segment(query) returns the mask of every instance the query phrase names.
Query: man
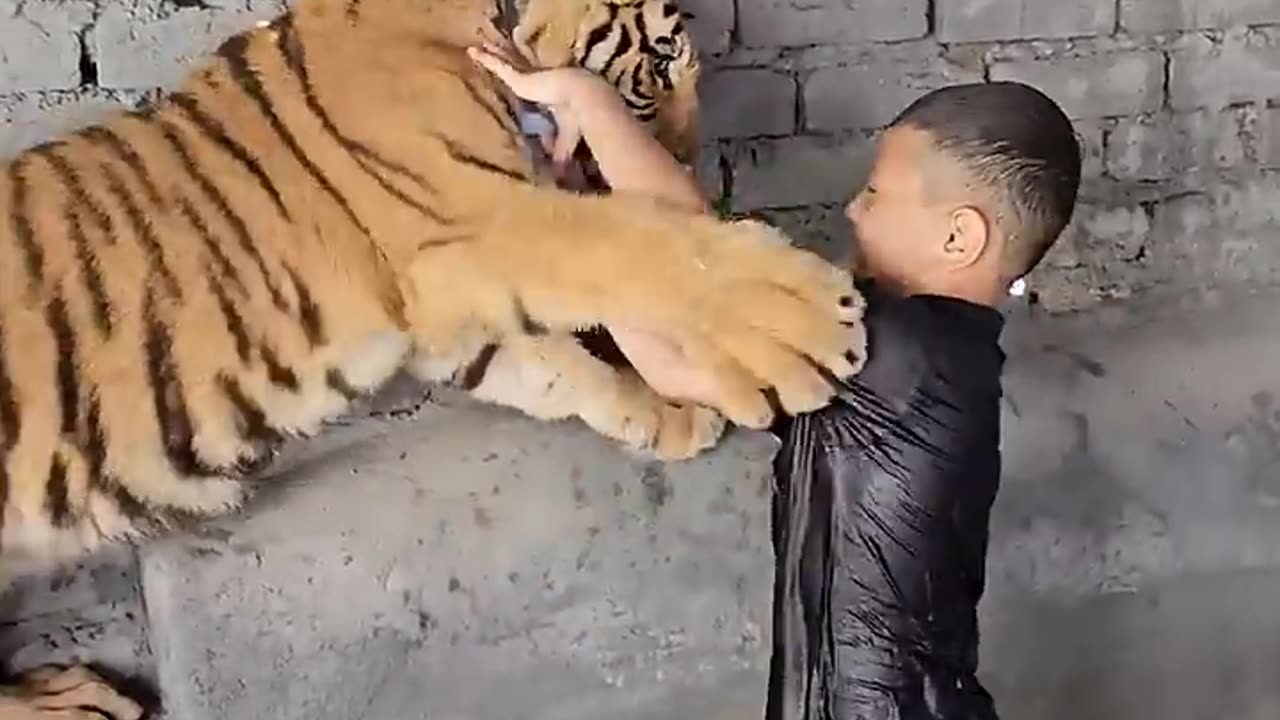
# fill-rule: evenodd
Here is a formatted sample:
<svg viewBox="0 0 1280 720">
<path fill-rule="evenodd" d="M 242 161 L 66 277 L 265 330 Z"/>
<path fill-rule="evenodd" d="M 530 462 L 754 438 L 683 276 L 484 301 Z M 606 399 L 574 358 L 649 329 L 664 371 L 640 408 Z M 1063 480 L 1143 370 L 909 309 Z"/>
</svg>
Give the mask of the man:
<svg viewBox="0 0 1280 720">
<path fill-rule="evenodd" d="M 1081 172 L 1081 149 L 1068 118 L 1051 99 L 1019 83 L 961 84 L 929 93 L 906 108 L 880 136 L 868 183 L 846 208 L 856 232 L 867 295 L 868 361 L 830 407 L 777 425 L 783 445 L 776 459 L 774 652 L 768 711 L 769 720 L 985 720 L 997 717 L 992 700 L 977 680 L 977 607 L 983 591 L 989 512 L 1000 480 L 1001 315 L 995 307 L 1013 283 L 1031 272 L 1061 233 L 1074 210 Z M 491 48 L 473 55 L 524 98 L 551 105 L 557 117 L 580 131 L 614 191 L 647 192 L 694 209 L 707 206 L 686 173 L 633 121 L 610 88 L 579 70 L 519 73 Z M 686 361 L 679 348 L 652 331 L 610 330 L 635 367 L 660 393 L 697 400 L 717 381 L 713 374 Z"/>
</svg>

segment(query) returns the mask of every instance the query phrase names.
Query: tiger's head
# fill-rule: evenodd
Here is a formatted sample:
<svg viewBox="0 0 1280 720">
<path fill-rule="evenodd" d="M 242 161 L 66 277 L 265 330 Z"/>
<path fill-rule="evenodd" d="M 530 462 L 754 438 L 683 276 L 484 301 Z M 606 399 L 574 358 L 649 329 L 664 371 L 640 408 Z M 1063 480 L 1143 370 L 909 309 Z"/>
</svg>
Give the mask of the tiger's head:
<svg viewBox="0 0 1280 720">
<path fill-rule="evenodd" d="M 701 66 L 686 21 L 688 15 L 681 12 L 672 0 L 518 0 L 519 22 L 513 33 L 513 41 L 539 67 L 581 66 L 602 76 L 615 86 L 638 119 L 650 126 L 659 141 L 685 165 L 696 164 L 699 144 L 697 85 Z"/>
</svg>

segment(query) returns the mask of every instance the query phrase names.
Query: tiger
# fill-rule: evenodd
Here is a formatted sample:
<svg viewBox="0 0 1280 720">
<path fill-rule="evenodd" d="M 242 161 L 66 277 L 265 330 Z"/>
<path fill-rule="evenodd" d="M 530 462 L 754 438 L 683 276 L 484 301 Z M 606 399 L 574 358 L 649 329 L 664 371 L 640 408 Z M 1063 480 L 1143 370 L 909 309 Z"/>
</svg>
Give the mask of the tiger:
<svg viewBox="0 0 1280 720">
<path fill-rule="evenodd" d="M 569 192 L 539 178 L 517 122 L 518 100 L 465 54 L 470 45 L 505 41 L 496 0 L 297 0 L 272 21 L 234 35 L 192 69 L 180 85 L 142 110 L 123 111 L 14 156 L 0 174 L 0 571 L 5 579 L 73 560 L 108 543 L 133 542 L 244 506 L 251 480 L 289 438 L 308 437 L 401 371 L 548 422 L 575 418 L 630 451 L 665 460 L 687 458 L 713 445 L 728 423 L 764 429 L 780 414 L 820 409 L 864 361 L 863 301 L 848 273 L 791 244 L 781 231 L 755 221 L 728 221 L 633 194 Z M 575 0 L 577 31 L 556 0 L 528 0 L 513 35 L 538 59 L 592 65 L 593 38 L 641 29 L 635 18 L 672 17 L 664 0 Z M 720 383 L 705 406 L 662 398 L 633 370 L 604 362 L 584 348 L 575 332 L 612 326 L 658 330 L 678 341 L 695 362 L 715 370 Z M 37 669 L 0 695 L 0 717 L 33 720 L 140 717 L 142 709 L 85 667 Z M 683 82 L 668 50 L 688 41 L 675 22 L 645 26 L 680 31 L 676 44 L 651 42 L 652 52 L 617 46 L 595 69 L 613 81 L 674 145 L 696 122 L 663 112 L 663 97 Z"/>
</svg>

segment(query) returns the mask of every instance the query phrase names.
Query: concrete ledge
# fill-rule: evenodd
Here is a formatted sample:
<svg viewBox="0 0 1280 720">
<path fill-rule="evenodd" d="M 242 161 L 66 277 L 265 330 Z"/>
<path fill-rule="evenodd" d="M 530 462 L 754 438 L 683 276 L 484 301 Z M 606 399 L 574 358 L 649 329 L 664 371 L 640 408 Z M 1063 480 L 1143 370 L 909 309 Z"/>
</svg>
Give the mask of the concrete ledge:
<svg viewBox="0 0 1280 720">
<path fill-rule="evenodd" d="M 300 465 L 278 479 L 294 486 L 274 490 L 247 519 L 214 526 L 197 538 L 180 538 L 148 549 L 143 558 L 143 576 L 159 673 L 174 718 L 499 718 L 644 717 L 722 705 L 725 683 L 749 689 L 734 701 L 758 706 L 763 698 L 762 649 L 770 597 L 767 509 L 769 442 L 761 436 L 736 438 L 712 457 L 669 467 L 629 460 L 578 426 L 539 426 L 507 411 L 466 405 L 428 410 L 413 424 L 388 423 L 375 435 L 322 462 Z"/>
</svg>

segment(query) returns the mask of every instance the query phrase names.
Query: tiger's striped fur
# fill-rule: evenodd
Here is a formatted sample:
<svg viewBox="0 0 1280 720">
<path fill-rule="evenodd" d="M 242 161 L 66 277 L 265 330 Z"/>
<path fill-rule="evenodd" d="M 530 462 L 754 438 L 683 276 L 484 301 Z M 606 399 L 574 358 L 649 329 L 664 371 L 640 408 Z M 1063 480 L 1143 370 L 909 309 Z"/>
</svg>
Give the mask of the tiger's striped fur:
<svg viewBox="0 0 1280 720">
<path fill-rule="evenodd" d="M 241 505 L 245 478 L 288 436 L 306 436 L 406 365 L 424 380 L 454 382 L 477 396 L 546 419 L 576 417 L 627 446 L 666 458 L 688 457 L 716 441 L 724 418 L 763 428 L 778 412 L 815 410 L 832 397 L 831 376 L 855 373 L 862 352 L 861 303 L 847 275 L 756 222 L 725 223 L 636 196 L 579 196 L 539 184 L 517 133 L 510 97 L 465 55 L 464 47 L 495 35 L 493 0 L 297 0 L 294 9 L 268 26 L 236 35 L 177 89 L 146 111 L 123 114 L 19 155 L 0 172 L 0 559 L 6 575 L 66 560 L 107 541 L 142 536 L 181 518 L 213 515 Z M 663 329 L 723 378 L 713 409 L 672 403 L 656 395 L 633 372 L 608 366 L 578 344 L 573 331 L 596 325 Z M 604 32 L 593 23 L 628 17 L 621 8 L 664 4 L 650 0 L 585 1 L 576 38 Z M 595 16 L 596 6 L 620 8 Z"/>
<path fill-rule="evenodd" d="M 638 119 L 650 125 L 658 138 L 684 165 L 695 166 L 700 139 L 697 121 L 697 89 L 701 71 L 700 61 L 685 22 L 688 16 L 672 2 L 661 0 L 522 0 L 522 21 L 513 34 L 514 43 L 539 67 L 582 66 L 603 76 L 616 87 Z"/>
</svg>

